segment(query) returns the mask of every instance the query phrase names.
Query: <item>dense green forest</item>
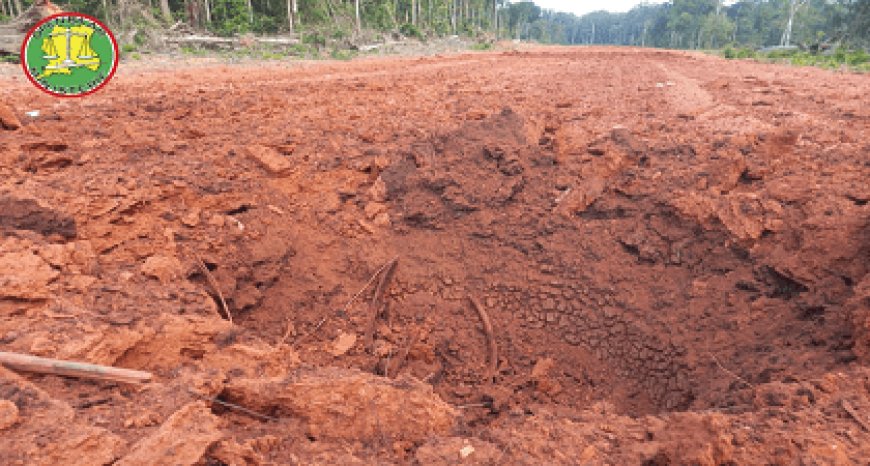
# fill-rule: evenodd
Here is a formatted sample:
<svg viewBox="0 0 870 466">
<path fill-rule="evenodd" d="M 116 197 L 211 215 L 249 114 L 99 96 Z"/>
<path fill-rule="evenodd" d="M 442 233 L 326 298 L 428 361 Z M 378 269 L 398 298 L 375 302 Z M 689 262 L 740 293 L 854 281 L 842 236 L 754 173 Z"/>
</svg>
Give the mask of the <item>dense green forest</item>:
<svg viewBox="0 0 870 466">
<path fill-rule="evenodd" d="M 831 43 L 865 47 L 870 41 L 870 0 L 744 0 L 733 2 L 718 0 L 677 0 L 654 4 L 642 3 L 627 13 L 594 12 L 583 16 L 545 10 L 528 1 L 482 0 L 59 0 L 58 4 L 66 9 L 92 14 L 123 30 L 141 23 L 174 24 L 181 21 L 195 28 L 226 34 L 251 32 L 314 31 L 332 38 L 349 37 L 360 31 L 384 31 L 419 37 L 453 34 L 474 36 L 483 39 L 515 39 L 564 44 L 611 44 L 693 49 L 717 49 L 728 45 L 754 48 L 775 45 L 807 45 Z M 15 16 L 35 0 L 0 0 L 0 16 Z"/>
<path fill-rule="evenodd" d="M 863 45 L 870 39 L 870 0 L 743 0 L 735 2 L 724 2 L 716 0 L 675 0 L 662 4 L 641 4 L 626 13 L 595 12 L 581 17 L 532 8 L 530 19 L 517 31 L 513 31 L 518 37 L 567 44 L 612 44 L 694 49 L 717 49 L 729 44 L 751 47 L 801 45 L 810 46 L 821 43 Z"/>
</svg>

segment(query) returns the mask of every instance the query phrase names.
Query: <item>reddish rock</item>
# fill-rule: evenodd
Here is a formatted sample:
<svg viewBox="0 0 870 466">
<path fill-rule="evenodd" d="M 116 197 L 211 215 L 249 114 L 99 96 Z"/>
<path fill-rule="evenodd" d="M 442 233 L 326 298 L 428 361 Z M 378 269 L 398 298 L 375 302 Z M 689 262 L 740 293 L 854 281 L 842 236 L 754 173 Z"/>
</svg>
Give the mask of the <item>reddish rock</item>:
<svg viewBox="0 0 870 466">
<path fill-rule="evenodd" d="M 12 108 L 8 105 L 0 102 L 0 128 L 8 130 L 17 130 L 22 126 L 20 121 L 15 114 Z"/>
</svg>

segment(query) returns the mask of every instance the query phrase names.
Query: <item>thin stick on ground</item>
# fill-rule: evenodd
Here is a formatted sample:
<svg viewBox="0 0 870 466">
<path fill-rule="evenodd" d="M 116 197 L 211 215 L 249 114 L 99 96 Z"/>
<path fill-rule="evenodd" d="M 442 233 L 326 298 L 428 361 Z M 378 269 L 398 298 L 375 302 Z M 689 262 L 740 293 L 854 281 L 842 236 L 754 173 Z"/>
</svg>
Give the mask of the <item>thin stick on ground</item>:
<svg viewBox="0 0 870 466">
<path fill-rule="evenodd" d="M 363 287 L 346 303 L 342 310 L 343 312 L 347 312 L 351 304 L 362 294 L 363 294 L 381 273 L 384 270 L 394 262 L 398 260 L 398 255 L 390 261 L 384 264 L 377 270 L 374 273 Z"/>
<path fill-rule="evenodd" d="M 398 262 L 398 257 L 395 257 L 384 266 L 380 275 L 380 280 L 376 288 L 370 305 L 371 315 L 367 330 L 366 339 L 369 350 L 373 350 L 375 328 L 378 317 L 383 312 L 385 305 L 384 295 L 396 270 Z"/>
<path fill-rule="evenodd" d="M 384 301 L 384 294 L 395 272 L 398 261 L 398 257 L 395 257 L 385 265 L 385 269 L 381 275 L 381 279 L 376 289 L 372 299 L 372 304 L 376 307 Z"/>
<path fill-rule="evenodd" d="M 391 261 L 384 264 L 376 270 L 366 283 L 357 293 L 353 295 L 343 307 L 341 311 L 342 313 L 346 313 L 349 309 L 352 303 L 362 295 L 374 282 L 383 271 L 394 261 L 398 261 L 398 256 Z M 320 320 L 312 330 L 297 339 L 294 343 L 294 347 L 298 347 L 298 345 L 321 328 L 324 323 L 329 319 L 329 314 Z"/>
<path fill-rule="evenodd" d="M 276 346 L 278 346 L 278 347 L 282 345 L 286 342 L 290 335 L 293 328 L 292 322 L 288 319 L 287 326 L 286 330 L 282 338 L 278 343 Z"/>
<path fill-rule="evenodd" d="M 322 318 L 314 327 L 314 328 L 302 336 L 297 339 L 294 343 L 294 348 L 298 348 L 299 343 L 300 344 L 319 330 L 322 326 L 328 319 L 328 315 Z"/>
<path fill-rule="evenodd" d="M 225 317 L 230 323 L 233 323 L 233 319 L 225 299 L 216 280 L 200 257 L 194 253 L 196 263 L 201 272 L 205 277 L 207 282 L 214 292 L 218 297 L 220 305 Z"/>
<path fill-rule="evenodd" d="M 24 354 L 8 352 L 0 352 L 0 365 L 4 366 L 16 371 L 58 375 L 72 377 L 126 383 L 144 383 L 152 380 L 152 373 L 109 366 L 97 365 L 82 362 L 45 358 Z"/>
<path fill-rule="evenodd" d="M 495 339 L 493 327 L 489 316 L 483 306 L 472 296 L 468 296 L 468 300 L 481 319 L 488 346 L 488 368 L 487 379 L 492 380 L 496 377 L 498 369 L 498 357 L 497 344 Z"/>
<path fill-rule="evenodd" d="M 273 421 L 277 420 L 277 418 L 271 417 L 257 412 L 239 405 L 224 401 L 219 399 L 202 395 L 189 388 L 188 389 L 189 393 L 196 397 L 212 403 L 216 403 L 232 410 L 236 410 L 262 420 Z"/>
<path fill-rule="evenodd" d="M 745 384 L 753 389 L 755 389 L 754 385 L 730 370 L 724 367 L 719 361 L 712 353 L 708 351 L 708 353 L 716 365 L 723 371 L 735 379 Z"/>
</svg>

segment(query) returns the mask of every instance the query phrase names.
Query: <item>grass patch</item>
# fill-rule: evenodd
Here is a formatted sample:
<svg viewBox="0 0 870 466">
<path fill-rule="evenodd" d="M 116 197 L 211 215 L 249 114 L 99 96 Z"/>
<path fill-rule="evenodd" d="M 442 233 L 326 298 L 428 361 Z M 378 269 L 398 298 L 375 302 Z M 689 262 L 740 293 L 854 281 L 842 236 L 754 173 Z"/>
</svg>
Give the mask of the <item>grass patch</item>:
<svg viewBox="0 0 870 466">
<path fill-rule="evenodd" d="M 791 64 L 797 66 L 811 66 L 829 69 L 838 69 L 845 68 L 857 71 L 870 71 L 870 54 L 863 50 L 851 50 L 843 48 L 839 48 L 832 52 L 824 53 L 814 53 L 809 51 L 784 49 L 767 52 L 758 52 L 751 49 L 726 47 L 720 54 L 727 59 L 755 59 L 763 62 Z"/>
<path fill-rule="evenodd" d="M 478 43 L 472 44 L 470 47 L 471 50 L 480 51 L 485 51 L 492 50 L 494 46 L 493 45 L 492 43 L 484 42 L 480 42 Z"/>
<path fill-rule="evenodd" d="M 756 51 L 750 48 L 738 48 L 726 47 L 723 51 L 724 58 L 729 59 L 748 59 L 757 57 Z"/>
<path fill-rule="evenodd" d="M 351 50 L 341 49 L 336 48 L 331 51 L 330 56 L 332 59 L 339 60 L 350 60 L 356 56 L 355 52 Z"/>
<path fill-rule="evenodd" d="M 289 47 L 288 52 L 289 55 L 298 57 L 303 58 L 307 58 L 316 55 L 317 51 L 316 47 L 314 47 L 304 43 L 298 43 L 300 44 L 295 44 Z"/>
<path fill-rule="evenodd" d="M 208 54 L 206 50 L 198 47 L 188 46 L 182 46 L 180 50 L 183 54 L 187 55 L 200 56 L 204 56 Z"/>
</svg>

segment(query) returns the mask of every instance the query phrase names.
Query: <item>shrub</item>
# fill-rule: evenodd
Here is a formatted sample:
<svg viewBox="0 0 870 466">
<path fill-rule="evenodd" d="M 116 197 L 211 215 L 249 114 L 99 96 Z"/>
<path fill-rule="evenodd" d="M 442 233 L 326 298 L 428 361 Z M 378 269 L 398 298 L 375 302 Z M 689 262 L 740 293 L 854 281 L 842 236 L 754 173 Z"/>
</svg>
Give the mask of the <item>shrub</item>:
<svg viewBox="0 0 870 466">
<path fill-rule="evenodd" d="M 293 44 L 289 49 L 289 54 L 294 56 L 305 57 L 312 53 L 312 49 L 309 45 L 303 44 Z"/>
<path fill-rule="evenodd" d="M 851 53 L 846 56 L 846 62 L 848 65 L 855 66 L 861 65 L 870 62 L 870 54 L 866 53 L 862 48 Z"/>
<path fill-rule="evenodd" d="M 738 50 L 737 50 L 735 58 L 742 59 L 752 58 L 756 58 L 756 53 L 753 49 L 745 47 Z"/>
<path fill-rule="evenodd" d="M 277 33 L 281 25 L 283 20 L 279 20 L 274 17 L 258 13 L 254 17 L 254 21 L 251 30 L 260 33 Z"/>
<path fill-rule="evenodd" d="M 400 25 L 399 29 L 400 33 L 405 36 L 419 39 L 423 39 L 423 35 L 420 29 L 415 25 L 408 23 Z"/>
<path fill-rule="evenodd" d="M 245 0 L 216 0 L 213 9 L 211 29 L 218 35 L 227 36 L 248 32 L 250 31 L 250 25 L 248 21 L 248 14 Z"/>
<path fill-rule="evenodd" d="M 339 60 L 349 60 L 355 57 L 353 52 L 349 50 L 339 49 L 332 49 L 330 56 L 334 59 Z"/>
<path fill-rule="evenodd" d="M 326 36 L 318 31 L 311 31 L 303 34 L 302 39 L 303 44 L 307 44 L 313 46 L 317 48 L 326 47 Z"/>
</svg>

